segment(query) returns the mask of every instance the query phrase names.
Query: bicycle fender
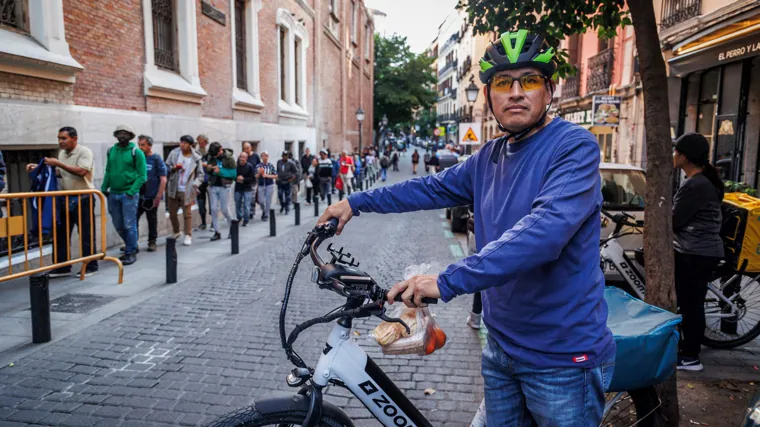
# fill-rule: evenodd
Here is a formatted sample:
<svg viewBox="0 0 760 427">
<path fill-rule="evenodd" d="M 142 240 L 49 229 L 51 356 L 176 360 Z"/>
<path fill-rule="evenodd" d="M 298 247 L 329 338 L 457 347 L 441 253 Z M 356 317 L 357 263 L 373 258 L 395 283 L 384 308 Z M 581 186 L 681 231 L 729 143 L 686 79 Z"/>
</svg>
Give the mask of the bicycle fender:
<svg viewBox="0 0 760 427">
<path fill-rule="evenodd" d="M 308 413 L 311 403 L 311 397 L 298 394 L 288 395 L 257 400 L 253 404 L 254 408 L 261 413 L 274 413 L 288 411 L 303 411 Z M 326 401 L 322 401 L 322 415 L 330 416 L 342 424 L 347 427 L 354 427 L 352 420 L 338 407 Z"/>
</svg>

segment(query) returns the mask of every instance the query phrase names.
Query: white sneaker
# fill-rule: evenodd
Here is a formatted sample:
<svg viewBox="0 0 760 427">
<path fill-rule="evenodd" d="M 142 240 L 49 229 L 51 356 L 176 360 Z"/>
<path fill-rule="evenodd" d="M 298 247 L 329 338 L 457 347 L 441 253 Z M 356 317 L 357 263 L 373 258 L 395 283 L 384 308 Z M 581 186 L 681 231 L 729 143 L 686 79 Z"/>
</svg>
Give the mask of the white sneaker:
<svg viewBox="0 0 760 427">
<path fill-rule="evenodd" d="M 189 246 L 193 243 L 192 242 L 191 236 L 187 235 L 184 236 L 183 245 L 188 246 Z"/>
<path fill-rule="evenodd" d="M 481 327 L 481 316 L 480 314 L 476 314 L 471 312 L 468 316 L 467 320 L 467 324 L 473 329 L 479 330 Z"/>
</svg>

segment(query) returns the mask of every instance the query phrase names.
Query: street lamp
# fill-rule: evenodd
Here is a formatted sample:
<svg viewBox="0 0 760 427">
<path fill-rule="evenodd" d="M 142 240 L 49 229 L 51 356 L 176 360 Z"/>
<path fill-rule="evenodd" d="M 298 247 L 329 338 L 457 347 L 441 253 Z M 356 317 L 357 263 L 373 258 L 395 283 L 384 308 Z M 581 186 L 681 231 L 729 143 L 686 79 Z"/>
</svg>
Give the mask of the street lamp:
<svg viewBox="0 0 760 427">
<path fill-rule="evenodd" d="M 361 156 L 362 154 L 362 124 L 365 118 L 365 114 L 364 110 L 360 107 L 356 112 L 356 116 L 359 126 L 359 151 L 358 155 Z"/>
<path fill-rule="evenodd" d="M 388 119 L 386 114 L 384 114 L 381 120 L 382 125 L 381 140 L 380 149 L 384 151 L 385 149 L 386 143 L 385 134 L 387 131 Z"/>
<path fill-rule="evenodd" d="M 473 80 L 471 80 L 470 84 L 465 90 L 467 99 L 469 103 L 473 103 L 477 100 L 478 94 L 480 90 L 479 89 L 475 84 Z"/>
</svg>

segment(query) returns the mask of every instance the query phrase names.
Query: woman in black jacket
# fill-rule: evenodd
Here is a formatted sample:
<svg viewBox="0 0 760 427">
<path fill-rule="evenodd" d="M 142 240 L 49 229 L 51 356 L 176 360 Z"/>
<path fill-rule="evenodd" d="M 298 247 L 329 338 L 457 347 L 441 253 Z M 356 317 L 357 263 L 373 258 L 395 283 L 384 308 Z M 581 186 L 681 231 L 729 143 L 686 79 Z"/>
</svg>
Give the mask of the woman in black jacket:
<svg viewBox="0 0 760 427">
<path fill-rule="evenodd" d="M 248 153 L 242 152 L 238 159 L 236 179 L 234 191 L 235 193 L 235 199 L 236 213 L 238 221 L 243 221 L 242 226 L 247 226 L 251 215 L 251 202 L 253 194 L 253 189 L 252 185 L 256 178 L 256 171 L 254 166 L 248 162 Z"/>
<path fill-rule="evenodd" d="M 708 163 L 709 143 L 702 134 L 690 133 L 682 136 L 676 141 L 673 157 L 674 167 L 683 171 L 687 178 L 681 185 L 674 198 L 673 209 L 673 228 L 675 236 L 675 282 L 678 305 L 683 318 L 682 323 L 683 338 L 681 342 L 678 369 L 682 370 L 701 371 L 703 367 L 699 359 L 701 344 L 705 328 L 704 301 L 711 272 L 724 256 L 723 244 L 719 234 L 721 226 L 721 204 L 724 193 L 724 186 L 715 167 Z"/>
</svg>

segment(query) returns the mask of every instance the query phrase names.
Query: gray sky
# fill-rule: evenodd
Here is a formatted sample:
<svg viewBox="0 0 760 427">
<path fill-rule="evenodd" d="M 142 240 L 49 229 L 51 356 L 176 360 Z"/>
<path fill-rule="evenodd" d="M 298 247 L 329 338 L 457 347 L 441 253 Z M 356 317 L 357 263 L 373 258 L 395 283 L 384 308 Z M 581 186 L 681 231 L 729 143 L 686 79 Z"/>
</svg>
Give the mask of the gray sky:
<svg viewBox="0 0 760 427">
<path fill-rule="evenodd" d="M 389 35 L 395 32 L 406 37 L 413 52 L 422 53 L 430 44 L 437 34 L 438 27 L 457 4 L 457 0 L 365 0 L 365 4 L 371 8 L 377 9 L 387 14 L 386 23 L 386 30 Z"/>
</svg>

